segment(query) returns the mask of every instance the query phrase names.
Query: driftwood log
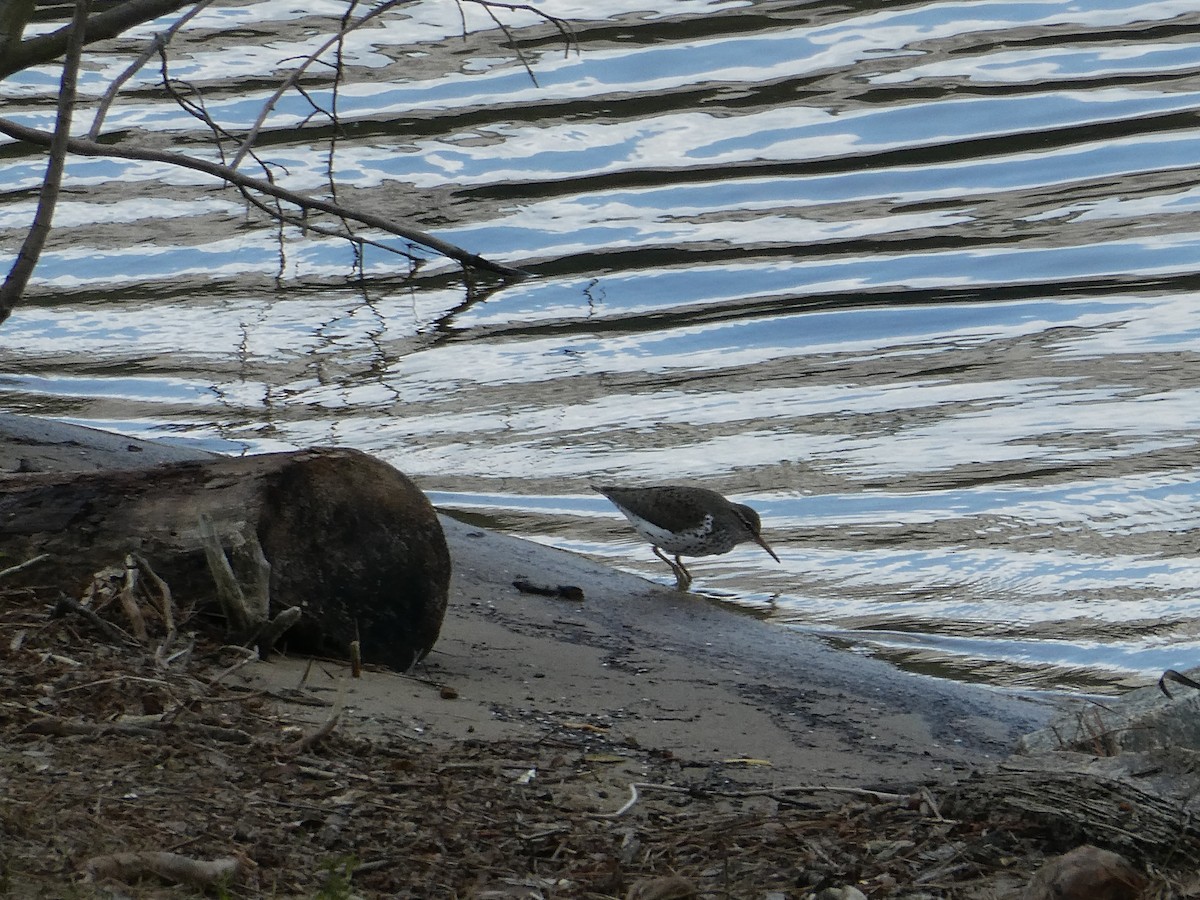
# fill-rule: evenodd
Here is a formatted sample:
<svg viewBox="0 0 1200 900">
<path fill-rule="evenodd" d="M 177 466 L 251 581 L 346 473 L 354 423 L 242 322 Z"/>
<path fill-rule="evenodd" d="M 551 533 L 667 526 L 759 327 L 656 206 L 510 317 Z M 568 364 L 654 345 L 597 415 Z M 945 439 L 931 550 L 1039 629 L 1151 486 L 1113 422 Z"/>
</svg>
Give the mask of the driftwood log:
<svg viewBox="0 0 1200 900">
<path fill-rule="evenodd" d="M 438 636 L 446 607 L 451 561 L 441 526 L 427 498 L 398 470 L 357 450 L 314 449 L 301 451 L 168 464 L 149 468 L 0 476 L 0 568 L 43 557 L 6 578 L 3 585 L 57 589 L 78 598 L 97 572 L 135 554 L 146 560 L 179 600 L 213 601 L 217 590 L 204 547 L 204 534 L 215 535 L 237 570 L 241 558 L 266 558 L 271 616 L 295 606 L 301 609 L 300 621 L 285 638 L 291 648 L 346 657 L 357 639 L 362 660 L 406 669 L 430 651 Z"/>
</svg>

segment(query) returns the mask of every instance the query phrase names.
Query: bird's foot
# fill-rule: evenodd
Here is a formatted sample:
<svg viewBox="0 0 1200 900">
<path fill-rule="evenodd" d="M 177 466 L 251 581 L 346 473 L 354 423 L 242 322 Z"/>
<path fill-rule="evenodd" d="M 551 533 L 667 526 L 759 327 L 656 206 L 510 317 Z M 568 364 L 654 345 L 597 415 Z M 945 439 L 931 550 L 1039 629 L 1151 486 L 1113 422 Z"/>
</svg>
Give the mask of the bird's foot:
<svg viewBox="0 0 1200 900">
<path fill-rule="evenodd" d="M 687 591 L 692 583 L 692 576 L 684 566 L 678 554 L 673 559 L 664 554 L 657 545 L 652 547 L 653 551 L 658 557 L 669 565 L 676 578 L 676 589 L 680 591 Z"/>
<path fill-rule="evenodd" d="M 684 566 L 678 554 L 672 563 L 672 568 L 676 576 L 677 583 L 676 586 L 677 590 L 685 592 L 689 590 L 691 584 L 693 579 L 690 573 Z"/>
</svg>

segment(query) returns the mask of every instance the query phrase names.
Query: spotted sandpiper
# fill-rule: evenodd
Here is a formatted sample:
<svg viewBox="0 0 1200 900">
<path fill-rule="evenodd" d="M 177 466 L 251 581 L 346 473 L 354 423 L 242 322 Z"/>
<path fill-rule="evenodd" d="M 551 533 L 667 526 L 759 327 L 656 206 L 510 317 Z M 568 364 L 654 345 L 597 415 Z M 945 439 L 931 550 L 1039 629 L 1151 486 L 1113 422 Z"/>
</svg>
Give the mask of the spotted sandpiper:
<svg viewBox="0 0 1200 900">
<path fill-rule="evenodd" d="M 638 487 L 621 487 L 593 484 L 593 489 L 603 494 L 623 513 L 638 533 L 652 544 L 654 553 L 670 566 L 676 577 L 678 590 L 687 591 L 693 578 L 680 559 L 681 555 L 696 556 L 718 555 L 728 552 L 739 543 L 754 541 L 778 562 L 779 558 L 761 535 L 761 521 L 756 511 L 746 505 L 733 503 L 713 490 L 696 487 L 669 485 Z M 663 551 L 674 555 L 673 561 Z"/>
</svg>

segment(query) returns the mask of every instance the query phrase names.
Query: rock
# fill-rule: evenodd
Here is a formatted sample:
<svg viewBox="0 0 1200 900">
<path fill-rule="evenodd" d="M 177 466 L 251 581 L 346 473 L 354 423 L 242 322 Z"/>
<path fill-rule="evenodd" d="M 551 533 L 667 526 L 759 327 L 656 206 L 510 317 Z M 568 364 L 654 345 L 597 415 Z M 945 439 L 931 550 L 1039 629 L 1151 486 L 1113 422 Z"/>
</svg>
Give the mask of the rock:
<svg viewBox="0 0 1200 900">
<path fill-rule="evenodd" d="M 1051 859 L 1034 874 L 1023 895 L 1023 900 L 1136 900 L 1148 880 L 1122 856 L 1090 845 L 1083 845 L 1063 855 Z"/>
<path fill-rule="evenodd" d="M 1169 698 L 1156 686 L 1141 688 L 1100 703 L 1089 700 L 1073 702 L 1047 727 L 1022 737 L 1017 744 L 1017 753 L 1031 754 L 1062 750 L 1078 751 L 1099 756 L 1112 756 L 1122 753 L 1168 748 L 1200 750 L 1200 691 L 1185 686 L 1171 685 L 1173 698 Z M 1200 680 L 1200 667 L 1183 673 L 1193 680 Z"/>
</svg>

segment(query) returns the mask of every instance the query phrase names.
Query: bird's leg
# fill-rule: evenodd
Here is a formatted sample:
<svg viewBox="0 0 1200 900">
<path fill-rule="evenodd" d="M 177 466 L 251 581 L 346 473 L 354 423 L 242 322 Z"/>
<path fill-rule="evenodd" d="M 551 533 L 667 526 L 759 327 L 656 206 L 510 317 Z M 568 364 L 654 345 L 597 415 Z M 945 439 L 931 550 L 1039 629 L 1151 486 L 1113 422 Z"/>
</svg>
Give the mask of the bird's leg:
<svg viewBox="0 0 1200 900">
<path fill-rule="evenodd" d="M 676 567 L 677 589 L 681 591 L 688 591 L 693 580 L 691 573 L 685 568 L 679 555 L 676 555 L 674 560 Z"/>
<path fill-rule="evenodd" d="M 673 560 L 664 554 L 656 544 L 652 550 L 658 557 L 669 565 L 675 575 L 677 583 L 677 590 L 684 591 L 688 590 L 692 581 L 692 577 L 683 564 L 678 554 Z"/>
</svg>

